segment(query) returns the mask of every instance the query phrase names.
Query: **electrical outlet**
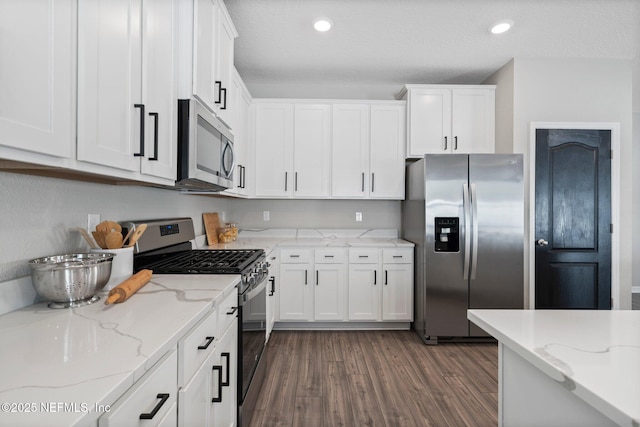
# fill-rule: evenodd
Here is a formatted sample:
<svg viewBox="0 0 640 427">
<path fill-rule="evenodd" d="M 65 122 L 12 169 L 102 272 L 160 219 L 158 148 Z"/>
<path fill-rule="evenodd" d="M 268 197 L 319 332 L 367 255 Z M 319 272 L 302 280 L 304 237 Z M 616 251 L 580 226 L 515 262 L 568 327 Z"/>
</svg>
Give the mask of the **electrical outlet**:
<svg viewBox="0 0 640 427">
<path fill-rule="evenodd" d="M 97 225 L 101 222 L 101 218 L 100 214 L 88 214 L 88 217 L 87 228 L 90 233 L 95 230 L 96 225 Z"/>
<path fill-rule="evenodd" d="M 362 222 L 363 219 L 362 212 L 356 212 L 356 219 L 355 217 L 356 222 Z"/>
<path fill-rule="evenodd" d="M 270 221 L 270 211 L 263 211 L 263 221 Z"/>
</svg>

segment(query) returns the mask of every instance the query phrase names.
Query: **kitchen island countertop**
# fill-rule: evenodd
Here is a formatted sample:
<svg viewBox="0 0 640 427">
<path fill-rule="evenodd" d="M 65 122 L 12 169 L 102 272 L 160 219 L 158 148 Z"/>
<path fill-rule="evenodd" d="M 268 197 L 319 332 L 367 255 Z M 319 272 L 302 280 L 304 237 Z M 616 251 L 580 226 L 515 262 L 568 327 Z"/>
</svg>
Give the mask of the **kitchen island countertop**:
<svg viewBox="0 0 640 427">
<path fill-rule="evenodd" d="M 96 412 L 96 407 L 111 405 L 168 351 L 176 348 L 177 341 L 212 309 L 221 299 L 237 291 L 235 286 L 240 280 L 240 275 L 157 275 L 127 301 L 119 304 L 105 305 L 106 292 L 100 293 L 101 299 L 93 304 L 72 309 L 49 309 L 45 303 L 36 304 L 0 316 L 0 402 L 3 406 L 0 415 L 0 425 L 23 426 L 59 426 L 94 425 L 101 413 Z"/>
<path fill-rule="evenodd" d="M 552 422 L 559 423 L 565 411 L 577 410 L 569 418 L 575 425 L 606 425 L 607 418 L 617 425 L 640 426 L 640 311 L 616 310 L 468 310 L 468 318 L 498 340 L 501 346 L 501 404 L 508 398 L 515 405 L 522 404 L 529 408 L 527 418 L 528 425 L 545 425 L 532 421 L 538 417 L 551 417 Z M 519 411 L 505 403 L 500 412 L 504 425 L 510 425 L 507 421 Z M 583 422 L 577 420 L 587 408 L 582 402 L 596 410 Z M 522 393 L 525 398 L 518 402 L 511 393 Z M 507 388 L 514 377 L 518 379 L 511 389 Z M 540 410 L 536 410 L 533 402 L 542 402 Z M 516 361 L 509 366 L 503 365 L 507 359 Z M 606 417 L 598 421 L 600 413 Z M 538 383 L 535 372 L 541 377 Z M 528 390 L 535 390 L 527 396 Z M 576 396 L 581 400 L 572 401 Z"/>
</svg>

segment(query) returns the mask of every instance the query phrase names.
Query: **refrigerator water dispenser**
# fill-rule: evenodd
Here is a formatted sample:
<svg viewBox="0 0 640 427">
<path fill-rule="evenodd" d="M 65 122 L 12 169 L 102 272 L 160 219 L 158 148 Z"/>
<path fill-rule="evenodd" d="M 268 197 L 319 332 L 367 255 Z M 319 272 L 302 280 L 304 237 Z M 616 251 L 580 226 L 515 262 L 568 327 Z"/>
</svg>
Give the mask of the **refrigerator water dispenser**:
<svg viewBox="0 0 640 427">
<path fill-rule="evenodd" d="M 435 252 L 459 252 L 459 217 L 435 217 Z"/>
</svg>

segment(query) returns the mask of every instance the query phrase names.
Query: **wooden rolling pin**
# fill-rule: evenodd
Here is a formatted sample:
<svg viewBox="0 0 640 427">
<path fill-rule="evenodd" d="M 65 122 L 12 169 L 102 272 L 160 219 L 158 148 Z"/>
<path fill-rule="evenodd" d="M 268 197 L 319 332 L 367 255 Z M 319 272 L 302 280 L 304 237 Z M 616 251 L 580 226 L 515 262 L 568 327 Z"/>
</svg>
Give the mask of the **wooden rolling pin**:
<svg viewBox="0 0 640 427">
<path fill-rule="evenodd" d="M 105 304 L 120 303 L 125 301 L 147 283 L 148 283 L 152 276 L 152 270 L 143 269 L 115 287 L 110 291 L 106 300 L 105 299 Z"/>
</svg>

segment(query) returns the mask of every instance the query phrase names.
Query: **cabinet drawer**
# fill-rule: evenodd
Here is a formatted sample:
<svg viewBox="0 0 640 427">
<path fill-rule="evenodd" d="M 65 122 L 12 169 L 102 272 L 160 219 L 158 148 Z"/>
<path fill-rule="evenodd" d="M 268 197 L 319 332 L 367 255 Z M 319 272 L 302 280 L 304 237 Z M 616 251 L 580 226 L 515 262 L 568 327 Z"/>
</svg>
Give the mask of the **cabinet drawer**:
<svg viewBox="0 0 640 427">
<path fill-rule="evenodd" d="M 309 263 L 313 261 L 313 257 L 314 249 L 303 249 L 285 248 L 280 250 L 280 263 Z"/>
<path fill-rule="evenodd" d="M 315 250 L 314 259 L 316 263 L 325 264 L 329 263 L 333 264 L 338 263 L 347 263 L 347 248 L 320 248 Z"/>
<path fill-rule="evenodd" d="M 380 262 L 380 250 L 371 248 L 349 248 L 349 264 L 374 264 Z"/>
<path fill-rule="evenodd" d="M 214 309 L 178 342 L 178 357 L 179 361 L 178 374 L 178 386 L 181 387 L 188 383 L 197 369 L 213 351 L 215 346 L 215 340 L 218 334 L 218 309 Z"/>
<path fill-rule="evenodd" d="M 176 350 L 172 350 L 166 355 L 110 407 L 110 411 L 99 417 L 98 427 L 139 426 L 161 425 L 166 420 L 167 414 L 174 410 L 177 399 L 177 387 L 176 380 L 177 358 Z M 153 414 L 152 418 L 140 419 L 141 414 L 147 414 L 148 418 Z M 173 419 L 173 425 L 177 421 Z"/>
<path fill-rule="evenodd" d="M 395 248 L 393 249 L 383 249 L 383 263 L 413 263 L 413 248 Z"/>
<path fill-rule="evenodd" d="M 218 306 L 218 317 L 219 321 L 218 324 L 219 329 L 217 330 L 218 338 L 222 336 L 230 325 L 237 320 L 238 302 L 238 297 L 236 289 L 234 287 L 234 292 L 226 297 Z"/>
</svg>

